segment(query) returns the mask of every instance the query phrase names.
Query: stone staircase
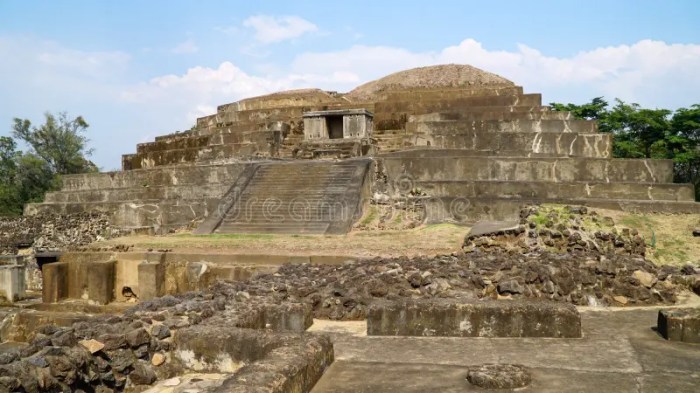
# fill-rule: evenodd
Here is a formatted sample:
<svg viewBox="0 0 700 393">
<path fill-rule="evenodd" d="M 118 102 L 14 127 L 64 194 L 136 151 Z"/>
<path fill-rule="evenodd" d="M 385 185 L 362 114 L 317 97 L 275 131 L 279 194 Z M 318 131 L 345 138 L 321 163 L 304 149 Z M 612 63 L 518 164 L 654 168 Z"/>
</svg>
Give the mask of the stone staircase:
<svg viewBox="0 0 700 393">
<path fill-rule="evenodd" d="M 223 215 L 212 217 L 200 226 L 209 229 L 216 233 L 281 233 L 330 234 L 347 232 L 361 212 L 362 199 L 366 197 L 368 171 L 372 161 L 367 159 L 357 159 L 338 162 L 314 162 L 308 161 L 264 163 L 259 165 L 245 185 L 240 194 L 232 197 L 235 201 L 230 207 L 222 209 Z M 210 220 L 219 221 L 213 225 Z"/>
</svg>

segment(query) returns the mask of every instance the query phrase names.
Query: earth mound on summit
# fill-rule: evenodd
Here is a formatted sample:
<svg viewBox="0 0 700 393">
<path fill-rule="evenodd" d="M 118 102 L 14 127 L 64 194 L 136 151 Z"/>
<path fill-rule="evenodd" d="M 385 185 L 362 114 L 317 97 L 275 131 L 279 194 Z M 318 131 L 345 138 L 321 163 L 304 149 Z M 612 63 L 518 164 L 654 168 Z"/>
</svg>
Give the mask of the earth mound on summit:
<svg viewBox="0 0 700 393">
<path fill-rule="evenodd" d="M 381 97 L 383 93 L 396 90 L 426 89 L 466 87 L 505 86 L 514 86 L 514 83 L 496 74 L 485 71 L 469 65 L 455 64 L 448 64 L 415 68 L 394 73 L 379 79 L 361 85 L 344 96 L 349 99 L 355 101 L 375 101 Z"/>
</svg>

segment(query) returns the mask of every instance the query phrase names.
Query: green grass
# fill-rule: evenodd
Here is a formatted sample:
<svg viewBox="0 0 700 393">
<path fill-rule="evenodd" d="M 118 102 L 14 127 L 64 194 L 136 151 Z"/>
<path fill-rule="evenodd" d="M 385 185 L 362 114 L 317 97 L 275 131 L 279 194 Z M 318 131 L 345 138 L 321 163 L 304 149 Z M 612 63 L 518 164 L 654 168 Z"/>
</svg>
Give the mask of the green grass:
<svg viewBox="0 0 700 393">
<path fill-rule="evenodd" d="M 186 233 L 181 234 L 176 234 L 171 236 L 179 239 L 193 239 L 232 240 L 239 240 L 253 239 L 257 240 L 262 239 L 271 239 L 275 238 L 275 234 L 211 234 L 197 235 Z"/>
<path fill-rule="evenodd" d="M 374 206 L 370 206 L 367 213 L 363 219 L 361 220 L 360 225 L 365 226 L 369 225 L 370 224 L 377 219 L 378 213 L 378 208 Z"/>
<path fill-rule="evenodd" d="M 654 249 L 654 256 L 657 258 L 661 258 L 674 261 L 688 261 L 688 255 L 686 251 L 682 249 L 666 248 L 659 248 Z"/>
<path fill-rule="evenodd" d="M 630 215 L 623 218 L 620 222 L 623 225 L 631 228 L 635 228 L 639 230 L 644 229 L 651 231 L 657 224 L 655 220 L 646 215 Z"/>
</svg>

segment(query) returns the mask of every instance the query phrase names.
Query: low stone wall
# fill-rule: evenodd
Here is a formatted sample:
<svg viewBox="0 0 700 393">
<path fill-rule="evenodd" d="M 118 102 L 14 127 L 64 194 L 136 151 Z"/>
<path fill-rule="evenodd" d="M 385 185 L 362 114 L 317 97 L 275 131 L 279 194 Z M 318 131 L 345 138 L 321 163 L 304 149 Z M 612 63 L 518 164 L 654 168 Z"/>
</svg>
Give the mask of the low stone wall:
<svg viewBox="0 0 700 393">
<path fill-rule="evenodd" d="M 553 302 L 507 301 L 466 302 L 458 300 L 431 299 L 376 303 L 369 308 L 367 331 L 368 335 L 413 336 L 495 337 L 528 337 L 577 338 L 581 337 L 581 321 L 579 313 L 573 305 Z"/>
</svg>

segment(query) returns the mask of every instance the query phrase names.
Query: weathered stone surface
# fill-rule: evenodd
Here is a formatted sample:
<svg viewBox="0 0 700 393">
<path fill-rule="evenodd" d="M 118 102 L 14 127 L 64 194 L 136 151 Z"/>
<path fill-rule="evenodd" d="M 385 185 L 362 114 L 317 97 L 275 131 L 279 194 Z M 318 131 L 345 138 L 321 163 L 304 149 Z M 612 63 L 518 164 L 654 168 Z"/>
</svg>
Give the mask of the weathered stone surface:
<svg viewBox="0 0 700 393">
<path fill-rule="evenodd" d="M 98 262 L 90 263 L 87 268 L 88 272 L 87 279 L 88 295 L 88 299 L 100 304 L 109 304 L 114 298 L 115 268 L 115 261 L 107 261 L 105 262 Z"/>
<path fill-rule="evenodd" d="M 17 217 L 6 217 L 0 218 L 0 253 L 15 253 L 18 248 L 32 247 L 35 251 L 40 252 L 79 247 L 101 239 L 121 236 L 130 232 L 121 230 L 111 225 L 104 213 L 96 212 L 89 213 L 28 215 Z"/>
<path fill-rule="evenodd" d="M 84 347 L 92 354 L 94 354 L 102 350 L 105 346 L 104 344 L 94 339 L 91 339 L 87 340 L 82 340 L 78 343 Z"/>
<path fill-rule="evenodd" d="M 472 227 L 467 235 L 468 238 L 475 238 L 481 236 L 495 234 L 503 234 L 503 233 L 516 231 L 518 228 L 520 223 L 517 221 L 479 221 Z"/>
<path fill-rule="evenodd" d="M 580 315 L 574 306 L 551 302 L 517 301 L 491 301 L 461 302 L 457 300 L 411 300 L 392 302 L 382 302 L 372 305 L 369 309 L 367 330 L 369 335 L 428 336 L 487 337 L 551 337 L 560 338 L 564 337 L 575 338 L 581 337 L 581 328 Z"/>
<path fill-rule="evenodd" d="M 150 333 L 153 336 L 161 340 L 171 336 L 171 333 L 169 328 L 163 324 L 156 324 L 152 326 Z"/>
<path fill-rule="evenodd" d="M 471 384 L 488 389 L 512 389 L 524 387 L 530 384 L 532 379 L 529 371 L 523 365 L 503 364 L 486 364 L 484 365 L 470 367 L 467 375 L 467 379 Z"/>
<path fill-rule="evenodd" d="M 151 364 L 155 366 L 159 366 L 166 362 L 166 356 L 161 353 L 156 353 L 152 356 L 151 360 Z"/>
<path fill-rule="evenodd" d="M 26 283 L 25 282 L 25 266 L 18 264 L 12 264 L 8 265 L 0 265 L 0 297 L 11 303 L 23 299 L 25 296 Z"/>
<path fill-rule="evenodd" d="M 679 341 L 693 343 L 700 343 L 700 309 L 674 309 L 672 310 L 663 310 L 659 311 L 657 325 L 658 332 L 666 339 L 672 341 Z"/>
<path fill-rule="evenodd" d="M 644 271 L 638 270 L 634 272 L 633 271 L 632 277 L 637 278 L 635 279 L 639 280 L 640 284 L 648 288 L 651 288 L 657 281 L 656 277 L 650 273 Z"/>
<path fill-rule="evenodd" d="M 149 343 L 151 338 L 147 331 L 143 328 L 138 328 L 126 333 L 125 337 L 128 344 L 133 348 L 135 348 L 145 344 Z"/>
<path fill-rule="evenodd" d="M 165 267 L 163 263 L 157 262 L 146 262 L 144 261 L 138 265 L 139 300 L 150 300 L 163 295 L 164 294 L 165 272 Z"/>
<path fill-rule="evenodd" d="M 138 361 L 134 366 L 133 370 L 129 374 L 129 380 L 135 385 L 149 385 L 156 381 L 157 377 L 151 366 L 143 362 Z"/>
<path fill-rule="evenodd" d="M 43 281 L 42 296 L 42 301 L 45 303 L 55 303 L 68 297 L 69 289 L 69 267 L 68 263 L 62 262 L 54 262 L 56 263 L 45 264 L 42 268 Z"/>
<path fill-rule="evenodd" d="M 333 346 L 328 336 L 316 336 L 302 335 L 288 341 L 288 345 L 280 345 L 270 351 L 265 359 L 245 366 L 227 380 L 213 392 L 242 393 L 254 392 L 277 393 L 286 393 L 292 391 L 309 392 L 334 360 Z"/>
</svg>

